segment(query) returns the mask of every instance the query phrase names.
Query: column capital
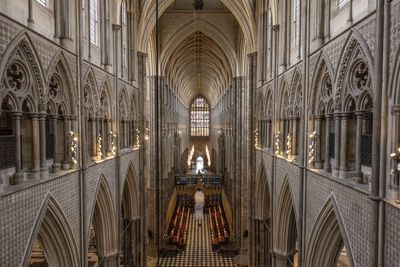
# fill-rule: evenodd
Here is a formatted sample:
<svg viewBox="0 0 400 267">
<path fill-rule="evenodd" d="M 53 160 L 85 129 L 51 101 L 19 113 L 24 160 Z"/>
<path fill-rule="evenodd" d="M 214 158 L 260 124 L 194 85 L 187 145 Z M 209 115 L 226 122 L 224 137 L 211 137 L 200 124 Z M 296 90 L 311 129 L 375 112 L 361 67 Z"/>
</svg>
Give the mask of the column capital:
<svg viewBox="0 0 400 267">
<path fill-rule="evenodd" d="M 330 120 L 333 116 L 333 114 L 331 113 L 327 114 L 324 115 L 327 120 Z"/>
<path fill-rule="evenodd" d="M 367 112 L 364 110 L 357 110 L 353 113 L 355 113 L 355 116 L 360 117 L 364 116 Z"/>
<path fill-rule="evenodd" d="M 22 116 L 22 112 L 13 112 L 11 113 L 13 118 L 17 118 L 18 119 Z"/>
<path fill-rule="evenodd" d="M 392 105 L 392 115 L 396 116 L 400 116 L 400 104 L 396 104 L 398 105 Z"/>
<path fill-rule="evenodd" d="M 70 115 L 64 115 L 61 117 L 65 120 L 74 120 L 74 116 Z"/>
<path fill-rule="evenodd" d="M 52 120 L 57 120 L 59 117 L 59 115 L 55 114 L 51 114 L 50 117 Z"/>
<path fill-rule="evenodd" d="M 354 112 L 342 112 L 341 114 L 340 112 L 340 117 L 344 119 L 346 119 L 350 117 L 353 113 Z"/>
<path fill-rule="evenodd" d="M 39 118 L 39 114 L 35 113 L 31 113 L 33 114 L 29 114 L 29 117 L 33 119 L 38 119 Z"/>
<path fill-rule="evenodd" d="M 121 25 L 117 24 L 112 24 L 112 30 L 115 31 L 119 31 L 121 29 Z"/>
<path fill-rule="evenodd" d="M 279 24 L 275 24 L 271 26 L 272 31 L 277 32 L 280 30 L 280 25 Z"/>
</svg>

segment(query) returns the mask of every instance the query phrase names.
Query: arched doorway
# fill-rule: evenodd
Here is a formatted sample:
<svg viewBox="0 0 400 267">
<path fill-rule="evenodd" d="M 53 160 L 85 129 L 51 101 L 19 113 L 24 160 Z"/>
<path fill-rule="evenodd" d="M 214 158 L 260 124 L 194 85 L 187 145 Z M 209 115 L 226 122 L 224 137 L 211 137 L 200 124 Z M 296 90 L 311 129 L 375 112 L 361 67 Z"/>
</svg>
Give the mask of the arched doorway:
<svg viewBox="0 0 400 267">
<path fill-rule="evenodd" d="M 122 256 L 120 266 L 128 267 L 132 267 L 141 266 L 140 261 L 141 252 L 140 249 L 140 228 L 139 205 L 139 198 L 136 180 L 132 166 L 129 166 L 126 176 L 125 181 L 122 198 L 121 208 L 122 224 L 121 232 L 122 242 L 121 246 Z"/>
<path fill-rule="evenodd" d="M 117 236 L 116 231 L 116 224 L 115 220 L 116 216 L 111 192 L 105 178 L 102 175 L 99 182 L 93 213 L 88 229 L 89 233 L 88 234 L 89 241 L 88 246 L 88 266 L 100 266 L 104 267 L 117 265 L 118 259 Z"/>
<path fill-rule="evenodd" d="M 268 182 L 265 169 L 262 165 L 259 172 L 259 178 L 257 183 L 255 201 L 255 210 L 253 226 L 253 266 L 260 267 L 271 266 L 271 257 L 270 253 L 271 247 L 271 238 L 270 207 L 270 196 Z"/>
<path fill-rule="evenodd" d="M 277 213 L 275 218 L 274 239 L 274 266 L 291 267 L 298 266 L 298 239 L 297 226 L 295 214 L 294 204 L 288 179 L 287 177 L 283 183 L 281 192 L 278 200 Z M 322 265 L 309 265 L 312 266 L 324 266 Z"/>
<path fill-rule="evenodd" d="M 321 211 L 312 231 L 307 251 L 306 266 L 315 266 L 338 267 L 350 267 L 355 266 L 347 237 L 343 228 L 340 217 L 336 211 L 336 205 L 333 198 L 330 198 Z"/>
<path fill-rule="evenodd" d="M 51 195 L 48 195 L 45 200 L 41 210 L 40 211 L 37 221 L 41 222 L 31 235 L 33 237 L 29 243 L 25 252 L 22 265 L 21 266 L 27 267 L 34 266 L 47 267 L 70 266 L 79 266 L 79 257 L 75 241 L 71 230 L 68 226 L 68 222 L 65 217 L 61 209 L 55 200 Z"/>
</svg>

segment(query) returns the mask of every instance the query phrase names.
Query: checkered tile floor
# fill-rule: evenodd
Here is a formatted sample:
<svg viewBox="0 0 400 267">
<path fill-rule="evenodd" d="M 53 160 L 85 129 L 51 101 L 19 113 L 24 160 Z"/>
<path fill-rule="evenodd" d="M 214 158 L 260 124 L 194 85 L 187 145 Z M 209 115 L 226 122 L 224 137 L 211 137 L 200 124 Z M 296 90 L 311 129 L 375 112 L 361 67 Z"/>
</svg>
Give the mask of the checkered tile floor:
<svg viewBox="0 0 400 267">
<path fill-rule="evenodd" d="M 197 213 L 190 216 L 188 243 L 185 251 L 181 253 L 176 257 L 165 258 L 161 258 L 159 266 L 164 267 L 233 267 L 237 266 L 233 263 L 233 259 L 224 257 L 217 253 L 212 251 L 210 232 L 208 221 L 208 217 L 202 213 Z"/>
</svg>

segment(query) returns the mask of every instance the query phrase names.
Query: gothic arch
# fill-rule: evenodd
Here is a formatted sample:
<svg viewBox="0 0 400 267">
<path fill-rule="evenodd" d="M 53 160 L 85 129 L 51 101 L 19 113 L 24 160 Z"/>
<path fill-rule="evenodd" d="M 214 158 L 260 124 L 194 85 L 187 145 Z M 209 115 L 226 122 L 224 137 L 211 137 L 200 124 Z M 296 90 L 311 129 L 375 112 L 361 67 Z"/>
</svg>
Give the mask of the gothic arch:
<svg viewBox="0 0 400 267">
<path fill-rule="evenodd" d="M 256 47 L 255 24 L 253 16 L 253 12 L 250 3 L 247 1 L 239 1 L 239 2 L 228 0 L 220 0 L 232 13 L 238 22 L 242 31 L 249 51 L 253 51 Z M 146 1 L 143 7 L 143 15 L 139 24 L 140 30 L 139 51 L 146 51 L 152 33 L 156 23 L 156 10 L 155 1 Z M 166 0 L 160 1 L 159 10 L 159 16 L 161 16 L 166 9 L 173 3 L 173 0 Z"/>
<path fill-rule="evenodd" d="M 121 241 L 122 259 L 124 266 L 140 266 L 140 238 L 141 234 L 139 206 L 139 193 L 137 176 L 136 176 L 132 162 L 130 162 L 126 172 L 125 179 L 123 182 L 123 187 L 121 191 L 122 195 L 121 210 L 121 218 L 122 226 L 120 236 L 121 234 Z"/>
<path fill-rule="evenodd" d="M 90 67 L 87 71 L 84 77 L 84 91 L 85 97 L 84 102 L 85 100 L 85 106 L 86 110 L 93 110 L 91 111 L 95 114 L 91 114 L 94 116 L 97 112 L 99 109 L 99 91 L 97 82 L 95 74 L 92 68 Z"/>
<path fill-rule="evenodd" d="M 347 255 L 351 267 L 355 266 L 353 259 L 351 247 L 346 230 L 341 218 L 334 195 L 331 195 L 321 210 L 315 223 L 309 239 L 306 257 L 306 266 L 316 266 L 335 267 L 340 253 L 343 246 L 347 247 Z"/>
<path fill-rule="evenodd" d="M 270 203 L 270 193 L 268 183 L 267 174 L 264 165 L 264 163 L 261 163 L 258 174 L 258 178 L 256 187 L 257 193 L 256 191 L 255 206 L 255 216 L 258 218 L 265 219 L 269 217 Z"/>
<path fill-rule="evenodd" d="M 348 76 L 353 73 L 352 69 L 357 62 L 362 60 L 365 61 L 366 66 L 367 70 L 370 74 L 374 72 L 374 68 L 372 55 L 370 50 L 364 39 L 356 32 L 352 31 L 349 35 L 342 52 L 336 73 L 334 90 L 333 91 L 333 95 L 335 107 L 335 111 L 342 111 L 343 107 L 343 101 L 347 94 L 349 89 L 349 85 L 348 84 L 351 77 Z M 373 75 L 369 75 L 370 80 L 365 89 L 370 89 L 372 94 L 373 81 L 372 83 Z"/>
<path fill-rule="evenodd" d="M 95 231 L 97 248 L 97 252 L 100 258 L 115 255 L 118 250 L 117 244 L 116 221 L 116 214 L 113 200 L 111 192 L 105 177 L 101 175 L 96 189 L 95 200 L 91 213 L 92 215 L 87 226 L 87 233 L 89 238 L 90 221 L 94 224 Z"/>
<path fill-rule="evenodd" d="M 32 231 L 22 260 L 21 266 L 28 266 L 35 239 L 39 239 L 45 252 L 47 262 L 50 267 L 60 267 L 79 266 L 79 256 L 74 238 L 71 230 L 62 210 L 52 195 L 48 193 L 43 201 Z"/>
<path fill-rule="evenodd" d="M 389 96 L 392 103 L 393 104 L 399 104 L 400 102 L 400 90 L 397 89 L 400 88 L 400 47 L 396 53 L 393 69 L 393 74 L 390 81 L 389 88 Z"/>
<path fill-rule="evenodd" d="M 278 114 L 278 118 L 282 118 L 281 119 L 285 116 L 289 116 L 291 102 L 290 104 L 290 92 L 288 84 L 284 75 L 281 80 L 281 83 L 279 87 L 278 94 L 279 99 Z M 286 107 L 287 114 L 283 114 L 286 112 L 284 110 L 285 108 Z"/>
<path fill-rule="evenodd" d="M 131 218 L 139 216 L 139 194 L 137 176 L 135 173 L 134 168 L 132 162 L 130 162 L 130 163 L 125 176 L 123 190 L 121 191 L 122 195 L 122 209 L 124 214 L 132 216 L 131 217 Z"/>
<path fill-rule="evenodd" d="M 296 219 L 296 213 L 292 193 L 289 182 L 288 177 L 286 177 L 282 185 L 280 194 L 278 199 L 277 208 L 277 213 L 275 219 L 274 237 L 275 241 L 274 247 L 276 251 L 284 255 L 293 255 L 295 251 L 295 247 L 297 238 L 298 229 Z"/>
<path fill-rule="evenodd" d="M 312 114 L 317 115 L 319 111 L 320 103 L 322 95 L 321 96 L 322 85 L 323 87 L 325 82 L 327 78 L 330 82 L 331 90 L 333 87 L 333 81 L 334 73 L 333 68 L 325 51 L 323 50 L 320 54 L 316 65 L 314 74 L 312 80 L 310 97 L 308 102 L 311 109 Z M 331 95 L 325 95 L 325 97 L 331 99 Z M 326 110 L 326 102 L 324 105 Z"/>
<path fill-rule="evenodd" d="M 112 88 L 109 75 L 105 75 L 105 76 L 101 84 L 99 93 L 100 97 L 99 99 L 100 103 L 99 104 L 100 111 L 105 118 L 110 119 L 114 117 L 114 105 L 113 107 L 114 100 L 112 92 Z"/>
<path fill-rule="evenodd" d="M 222 33 L 212 25 L 205 21 L 200 19 L 197 19 L 196 24 L 197 30 L 203 32 L 213 40 L 215 40 L 217 44 L 222 44 L 219 45 L 221 49 L 226 55 L 233 73 L 235 73 L 236 67 L 236 53 L 233 47 Z M 166 69 L 165 65 L 167 61 L 171 56 L 174 51 L 174 47 L 181 42 L 192 35 L 196 30 L 193 26 L 193 22 L 190 22 L 177 31 L 174 35 L 168 42 L 163 49 L 163 52 L 160 59 L 161 65 L 161 69 Z"/>
<path fill-rule="evenodd" d="M 44 76 L 41 64 L 39 58 L 31 40 L 27 32 L 23 31 L 14 38 L 10 43 L 4 53 L 0 65 L 0 71 L 3 85 L 5 86 L 5 90 L 1 92 L 0 97 L 8 91 L 14 91 L 15 96 L 20 99 L 24 98 L 27 94 L 31 96 L 33 106 L 32 112 L 44 111 L 46 107 L 46 99 L 47 93 L 44 84 Z M 16 75 L 15 76 L 6 78 L 8 72 Z M 17 83 L 22 87 L 15 87 L 15 79 L 18 79 Z M 14 79 L 11 83 L 10 84 L 10 79 Z M 23 101 L 20 101 L 20 107 Z"/>
<path fill-rule="evenodd" d="M 63 97 L 62 101 L 66 110 L 66 114 L 75 114 L 75 107 L 74 107 L 76 99 L 76 93 L 74 84 L 69 66 L 67 62 L 63 51 L 59 50 L 53 58 L 50 64 L 46 73 L 46 85 L 49 89 L 48 98 L 51 99 L 53 98 L 50 92 L 50 86 L 54 81 L 55 77 L 58 77 L 59 83 L 61 83 L 62 88 L 61 88 L 63 92 L 61 92 Z"/>
</svg>

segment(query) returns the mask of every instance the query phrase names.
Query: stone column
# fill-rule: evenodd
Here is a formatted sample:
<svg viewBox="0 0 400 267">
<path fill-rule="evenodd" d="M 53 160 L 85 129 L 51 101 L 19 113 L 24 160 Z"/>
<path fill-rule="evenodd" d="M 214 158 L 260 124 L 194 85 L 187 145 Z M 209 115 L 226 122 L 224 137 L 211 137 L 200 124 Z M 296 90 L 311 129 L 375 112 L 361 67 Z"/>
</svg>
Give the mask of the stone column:
<svg viewBox="0 0 400 267">
<path fill-rule="evenodd" d="M 263 220 L 261 219 L 258 224 L 258 233 L 260 242 L 259 243 L 259 257 L 260 265 L 258 266 L 268 266 L 267 263 L 268 262 L 265 262 L 266 257 L 264 249 L 268 248 L 267 247 L 267 243 L 265 239 L 265 228 Z"/>
<path fill-rule="evenodd" d="M 60 159 L 58 155 L 58 116 L 56 115 L 52 115 L 51 118 L 53 130 L 53 135 L 54 145 L 53 143 L 54 148 L 53 163 L 52 168 L 52 172 L 55 173 L 59 171 L 60 169 Z"/>
<path fill-rule="evenodd" d="M 266 147 L 268 147 L 269 149 L 270 145 L 270 122 L 268 119 L 266 122 Z"/>
<path fill-rule="evenodd" d="M 125 143 L 126 141 L 125 146 L 128 147 L 129 147 L 129 120 L 126 120 L 125 123 L 125 141 L 126 139 Z"/>
<path fill-rule="evenodd" d="M 341 127 L 341 118 L 339 113 L 335 113 L 333 118 L 335 122 L 335 144 L 334 159 L 334 163 L 332 169 L 332 175 L 336 177 L 340 176 L 339 175 L 340 155 L 340 151 L 341 145 L 340 147 Z"/>
<path fill-rule="evenodd" d="M 356 159 L 355 168 L 355 174 L 354 181 L 358 183 L 362 183 L 363 180 L 363 176 L 361 168 L 361 138 L 362 134 L 363 118 L 364 112 L 362 111 L 357 111 L 355 114 L 357 119 L 356 132 L 356 151 L 355 155 Z"/>
<path fill-rule="evenodd" d="M 96 149 L 97 145 L 96 144 L 97 140 L 96 127 L 96 118 L 90 118 L 91 122 L 91 138 L 90 142 L 92 143 L 92 148 L 91 155 L 92 157 L 96 157 L 97 153 Z"/>
<path fill-rule="evenodd" d="M 103 143 L 103 139 L 101 126 L 101 119 L 102 118 L 98 117 L 96 119 L 96 157 L 98 157 L 98 150 L 99 148 L 101 153 L 102 151 Z M 99 142 L 99 135 L 101 140 L 100 142 L 100 146 L 98 142 L 98 140 Z M 99 157 L 100 160 L 103 156 L 103 155 Z"/>
<path fill-rule="evenodd" d="M 288 259 L 292 259 L 293 257 L 293 255 L 289 255 L 274 251 L 273 254 L 274 261 L 273 266 L 278 267 L 283 267 L 292 266 L 292 262 Z"/>
<path fill-rule="evenodd" d="M 293 118 L 292 119 L 292 155 L 297 155 L 298 153 L 297 148 L 298 146 L 297 141 L 298 143 L 297 136 L 297 127 L 298 119 L 299 118 L 295 117 Z"/>
<path fill-rule="evenodd" d="M 31 114 L 32 132 L 32 179 L 36 179 L 40 178 L 40 140 L 38 115 L 36 114 Z"/>
<path fill-rule="evenodd" d="M 64 151 L 63 155 L 62 168 L 63 170 L 67 170 L 70 169 L 71 165 L 70 166 L 71 161 L 70 156 L 70 144 L 72 140 L 70 140 L 71 122 L 72 118 L 68 116 L 64 116 L 63 120 L 64 122 Z"/>
<path fill-rule="evenodd" d="M 81 132 L 85 133 L 84 138 L 85 136 L 86 149 L 87 150 L 83 151 L 83 156 L 88 163 L 88 157 L 90 156 L 91 152 L 90 150 L 89 152 L 90 145 L 89 147 L 91 135 L 89 131 L 89 117 L 85 117 L 84 120 L 84 128 L 85 130 Z"/>
<path fill-rule="evenodd" d="M 107 136 L 108 139 L 107 146 L 108 144 L 107 149 L 107 156 L 112 156 L 112 143 L 113 137 L 111 133 L 112 131 L 112 123 L 110 119 L 108 119 L 107 122 Z"/>
<path fill-rule="evenodd" d="M 102 144 L 101 148 L 102 156 L 102 158 L 105 158 L 106 156 L 107 145 L 106 141 L 107 139 L 107 135 L 105 119 L 103 118 L 100 119 L 101 127 Z"/>
<path fill-rule="evenodd" d="M 325 128 L 326 126 L 325 135 L 325 152 L 324 150 L 325 161 L 323 167 L 326 172 L 330 172 L 331 171 L 330 156 L 330 127 L 332 116 L 331 114 L 327 114 L 325 115 L 326 123 Z"/>
<path fill-rule="evenodd" d="M 317 115 L 316 117 L 315 115 L 315 130 L 316 134 L 315 147 L 315 166 L 317 169 L 321 169 L 323 165 L 321 158 L 321 125 L 322 117 L 321 115 Z"/>
<path fill-rule="evenodd" d="M 46 159 L 46 114 L 40 114 L 39 117 L 40 137 L 40 162 L 41 174 L 41 178 L 43 179 L 48 177 L 48 169 Z"/>
<path fill-rule="evenodd" d="M 331 36 L 330 35 L 330 23 L 331 15 L 330 17 L 331 7 L 330 9 L 331 4 L 331 0 L 324 0 L 325 2 L 325 7 L 324 22 L 324 26 L 325 42 L 329 41 Z"/>
<path fill-rule="evenodd" d="M 347 146 L 348 142 L 347 138 L 348 122 L 351 113 L 345 113 L 341 114 L 341 145 L 340 156 L 339 177 L 341 178 L 345 178 L 348 170 L 347 165 Z"/>
<path fill-rule="evenodd" d="M 10 183 L 15 184 L 20 184 L 23 180 L 22 164 L 21 151 L 21 131 L 20 122 L 22 114 L 22 113 L 18 112 L 13 113 L 14 130 L 15 142 L 15 172 L 13 176 L 13 181 Z"/>
</svg>

